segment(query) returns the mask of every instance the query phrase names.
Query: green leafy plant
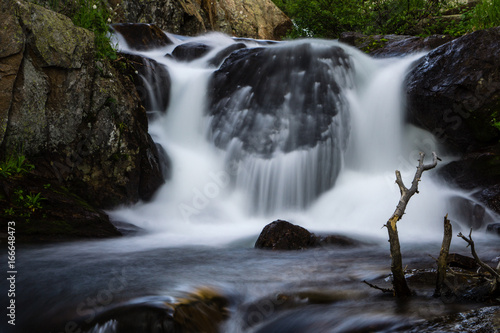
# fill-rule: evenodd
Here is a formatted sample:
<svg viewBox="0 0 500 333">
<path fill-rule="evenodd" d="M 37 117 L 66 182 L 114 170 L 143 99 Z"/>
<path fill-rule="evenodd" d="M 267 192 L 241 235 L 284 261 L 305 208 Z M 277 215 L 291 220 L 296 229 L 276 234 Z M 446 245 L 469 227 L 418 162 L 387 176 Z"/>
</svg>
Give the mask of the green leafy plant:
<svg viewBox="0 0 500 333">
<path fill-rule="evenodd" d="M 474 8 L 470 23 L 472 30 L 478 30 L 490 28 L 495 27 L 500 25 L 500 0 L 483 0 Z"/>
<path fill-rule="evenodd" d="M 8 209 L 8 215 L 12 216 L 17 215 L 22 217 L 29 218 L 38 210 L 42 210 L 42 206 L 41 202 L 47 198 L 42 197 L 41 193 L 32 193 L 32 192 L 25 194 L 23 189 L 17 189 L 14 193 L 15 196 L 14 201 L 14 205 Z M 7 213 L 7 209 L 5 212 Z"/>
<path fill-rule="evenodd" d="M 340 0 L 273 0 L 275 4 L 289 16 L 294 23 L 293 30 L 288 33 L 288 38 L 309 37 L 315 37 L 338 38 L 343 31 L 355 31 L 366 34 L 408 34 L 426 36 L 434 34 L 449 34 L 453 36 L 459 36 L 477 29 L 500 25 L 500 0 L 484 0 L 475 8 L 471 5 L 449 0 L 356 0 L 352 1 Z M 473 16 L 477 18 L 472 20 Z"/>
<path fill-rule="evenodd" d="M 0 176 L 7 178 L 10 177 L 22 174 L 29 172 L 34 169 L 34 165 L 29 163 L 24 155 L 9 155 L 6 160 L 0 163 Z"/>
<path fill-rule="evenodd" d="M 108 25 L 111 21 L 111 15 L 103 1 L 95 0 L 77 0 L 77 7 L 75 12 L 72 17 L 72 21 L 76 25 L 94 32 L 95 38 L 96 54 L 98 58 L 107 58 L 113 60 L 117 58 L 115 46 L 111 43 Z"/>
</svg>

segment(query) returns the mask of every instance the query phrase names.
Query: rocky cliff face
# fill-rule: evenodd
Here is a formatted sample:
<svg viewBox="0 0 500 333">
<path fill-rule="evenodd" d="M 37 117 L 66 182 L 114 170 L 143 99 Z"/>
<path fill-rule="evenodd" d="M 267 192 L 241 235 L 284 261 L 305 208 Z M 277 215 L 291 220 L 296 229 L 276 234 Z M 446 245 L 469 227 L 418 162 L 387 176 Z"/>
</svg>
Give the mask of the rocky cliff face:
<svg viewBox="0 0 500 333">
<path fill-rule="evenodd" d="M 117 8 L 121 22 L 154 23 L 163 30 L 178 34 L 191 36 L 210 31 L 219 31 L 231 35 L 241 37 L 278 40 L 283 38 L 292 26 L 292 22 L 281 10 L 277 8 L 271 0 L 218 0 L 214 1 L 206 0 L 171 0 L 161 1 L 155 0 L 133 1 L 127 0 L 119 1 L 115 4 L 121 3 Z"/>
<path fill-rule="evenodd" d="M 121 203 L 128 203 L 150 198 L 163 181 L 157 148 L 148 133 L 147 118 L 132 81 L 123 75 L 108 60 L 95 60 L 94 39 L 92 33 L 84 29 L 74 26 L 69 18 L 36 5 L 21 1 L 9 1 L 1 10 L 0 21 L 8 23 L 0 31 L 0 140 L 1 156 L 6 156 L 20 152 L 26 155 L 36 167 L 35 173 L 48 183 L 60 185 L 83 198 L 92 205 L 102 208 L 108 208 Z"/>
</svg>

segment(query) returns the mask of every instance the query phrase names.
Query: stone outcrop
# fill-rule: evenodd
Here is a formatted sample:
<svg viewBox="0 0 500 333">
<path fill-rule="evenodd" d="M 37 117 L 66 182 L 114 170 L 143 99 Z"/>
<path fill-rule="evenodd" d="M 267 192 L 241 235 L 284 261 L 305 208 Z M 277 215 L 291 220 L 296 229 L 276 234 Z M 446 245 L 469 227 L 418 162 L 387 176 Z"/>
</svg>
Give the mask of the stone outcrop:
<svg viewBox="0 0 500 333">
<path fill-rule="evenodd" d="M 120 72 L 121 67 L 117 61 L 113 64 L 106 60 L 96 60 L 93 33 L 75 26 L 68 17 L 24 1 L 9 1 L 1 8 L 0 21 L 7 22 L 7 29 L 0 30 L 0 101 L 0 157 L 23 153 L 35 167 L 34 173 L 47 183 L 60 185 L 87 201 L 94 207 L 109 208 L 118 204 L 135 202 L 141 199 L 147 200 L 164 181 L 160 165 L 158 149 L 148 133 L 147 116 L 132 81 Z"/>
<path fill-rule="evenodd" d="M 136 1 L 124 0 L 115 2 L 120 4 L 116 9 L 122 22 L 154 23 L 163 30 L 178 34 L 192 36 L 211 31 L 219 31 L 231 35 L 242 37 L 278 40 L 283 38 L 292 26 L 292 22 L 281 10 L 277 8 L 271 0 L 220 0 L 216 1 L 198 0 L 181 0 L 177 1 L 171 0 L 164 1 L 148 0 L 138 2 Z"/>
</svg>

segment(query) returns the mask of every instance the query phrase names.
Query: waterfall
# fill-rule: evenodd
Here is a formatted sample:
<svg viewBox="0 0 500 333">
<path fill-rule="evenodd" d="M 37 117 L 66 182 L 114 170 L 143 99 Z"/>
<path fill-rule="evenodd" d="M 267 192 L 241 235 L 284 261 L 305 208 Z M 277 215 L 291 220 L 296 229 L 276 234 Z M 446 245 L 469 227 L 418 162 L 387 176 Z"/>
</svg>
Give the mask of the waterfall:
<svg viewBox="0 0 500 333">
<path fill-rule="evenodd" d="M 219 33 L 187 39 L 192 45 L 203 44 L 208 51 L 193 60 L 188 61 L 169 56 L 177 45 L 187 43 L 185 38 L 177 39 L 175 45 L 140 53 L 167 67 L 171 81 L 170 100 L 166 110 L 148 110 L 159 115 L 150 122 L 150 135 L 165 149 L 171 160 L 171 177 L 150 202 L 116 209 L 110 213 L 113 219 L 131 223 L 152 232 L 159 241 L 175 244 L 218 244 L 257 235 L 264 225 L 278 218 L 285 219 L 316 231 L 358 233 L 384 238 L 386 232 L 380 228 L 391 215 L 399 199 L 399 190 L 395 184 L 394 169 L 400 170 L 406 183 L 411 182 L 420 150 L 428 153 L 441 150 L 432 135 L 405 123 L 402 84 L 409 67 L 420 55 L 383 60 L 371 58 L 355 49 L 335 41 L 313 40 L 273 43 L 232 39 Z M 402 237 L 434 235 L 441 238 L 441 221 L 449 209 L 448 198 L 457 193 L 437 182 L 429 170 L 421 181 L 421 194 L 412 198 L 400 229 Z M 156 96 L 159 89 L 150 83 L 151 96 Z M 121 45 L 122 51 L 132 53 L 125 45 Z M 149 105 L 164 105 L 163 101 Z"/>
</svg>

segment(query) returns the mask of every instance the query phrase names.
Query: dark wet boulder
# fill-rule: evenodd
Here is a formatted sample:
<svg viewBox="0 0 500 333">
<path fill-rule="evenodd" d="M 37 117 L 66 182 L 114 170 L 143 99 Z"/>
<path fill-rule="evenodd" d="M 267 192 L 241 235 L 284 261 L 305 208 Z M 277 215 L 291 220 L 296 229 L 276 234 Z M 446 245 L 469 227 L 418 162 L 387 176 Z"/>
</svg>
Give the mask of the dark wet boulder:
<svg viewBox="0 0 500 333">
<path fill-rule="evenodd" d="M 342 90 L 350 88 L 354 80 L 351 58 L 339 45 L 304 41 L 295 43 L 264 48 L 260 47 L 243 49 L 232 52 L 212 77 L 208 89 L 209 138 L 216 147 L 227 151 L 227 165 L 236 165 L 250 172 L 236 174 L 237 183 L 251 191 L 253 204 L 257 213 L 263 212 L 268 213 L 284 207 L 306 207 L 319 195 L 332 187 L 340 171 L 350 129 L 349 110 L 346 96 Z M 303 161 L 298 168 L 286 166 L 292 158 L 299 158 Z"/>
<path fill-rule="evenodd" d="M 172 57 L 180 61 L 192 61 L 202 57 L 208 53 L 212 48 L 208 45 L 202 43 L 192 42 L 188 42 L 178 45 L 172 52 Z"/>
<path fill-rule="evenodd" d="M 493 147 L 489 147 L 473 152 L 466 154 L 459 160 L 447 164 L 439 169 L 439 173 L 442 178 L 449 183 L 459 188 L 467 190 L 472 192 L 475 199 L 484 204 L 495 212 L 500 213 L 500 145 Z"/>
<path fill-rule="evenodd" d="M 345 98 L 340 91 L 351 84 L 351 60 L 342 48 L 335 46 L 313 46 L 307 42 L 291 47 L 255 48 L 239 50 L 231 54 L 214 74 L 209 87 L 209 113 L 212 117 L 211 125 L 213 141 L 217 147 L 224 148 L 234 139 L 241 141 L 244 151 L 266 157 L 277 151 L 288 152 L 298 149 L 314 147 L 320 142 L 330 140 L 337 150 L 342 150 L 348 135 L 337 127 L 347 128 L 348 114 Z"/>
<path fill-rule="evenodd" d="M 255 244 L 255 248 L 278 250 L 297 250 L 309 248 L 317 245 L 317 240 L 315 236 L 306 229 L 282 220 L 277 220 L 264 227 Z"/>
<path fill-rule="evenodd" d="M 345 236 L 339 235 L 332 235 L 318 236 L 304 228 L 282 220 L 277 220 L 264 227 L 255 244 L 255 248 L 278 250 L 297 250 L 318 247 L 348 247 L 361 245 L 361 242 Z"/>
<path fill-rule="evenodd" d="M 153 24 L 135 23 L 123 23 L 121 24 L 113 24 L 112 28 L 124 38 L 130 48 L 132 49 L 141 51 L 159 48 L 172 44 L 172 42 L 160 28 Z"/>
<path fill-rule="evenodd" d="M 464 36 L 439 47 L 429 53 L 419 61 L 407 77 L 407 100 L 408 118 L 410 122 L 427 130 L 435 135 L 438 141 L 455 150 L 462 153 L 497 143 L 500 139 L 500 130 L 497 122 L 500 114 L 500 61 L 500 27 L 491 29 L 478 31 Z"/>
<path fill-rule="evenodd" d="M 120 55 L 128 60 L 127 65 L 124 70 L 124 74 L 128 75 L 133 79 L 137 92 L 146 111 L 166 111 L 170 100 L 171 79 L 167 67 L 150 58 L 144 57 L 138 55 L 121 53 Z"/>
<path fill-rule="evenodd" d="M 228 56 L 237 50 L 246 48 L 246 45 L 243 43 L 234 43 L 236 44 L 231 44 L 231 45 L 218 52 L 211 60 L 210 58 L 209 64 L 215 67 L 219 67 Z"/>
</svg>

